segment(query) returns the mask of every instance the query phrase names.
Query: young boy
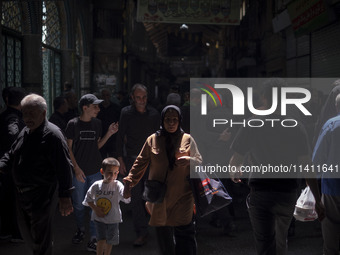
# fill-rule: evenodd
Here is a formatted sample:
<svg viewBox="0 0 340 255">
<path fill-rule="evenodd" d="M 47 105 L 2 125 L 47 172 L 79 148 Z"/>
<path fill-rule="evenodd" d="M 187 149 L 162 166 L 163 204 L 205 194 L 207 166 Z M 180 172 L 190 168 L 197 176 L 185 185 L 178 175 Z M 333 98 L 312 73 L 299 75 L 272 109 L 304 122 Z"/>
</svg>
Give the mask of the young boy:
<svg viewBox="0 0 340 255">
<path fill-rule="evenodd" d="M 111 255 L 112 245 L 119 245 L 119 228 L 118 224 L 122 221 L 122 217 L 119 202 L 122 201 L 126 203 L 130 203 L 131 198 L 125 199 L 123 197 L 124 186 L 120 181 L 116 180 L 118 175 L 120 166 L 119 161 L 114 158 L 110 157 L 103 160 L 100 171 L 104 178 L 103 180 L 96 181 L 89 189 L 83 202 L 84 206 L 90 206 L 92 210 L 91 220 L 94 220 L 97 232 L 97 255 Z"/>
</svg>

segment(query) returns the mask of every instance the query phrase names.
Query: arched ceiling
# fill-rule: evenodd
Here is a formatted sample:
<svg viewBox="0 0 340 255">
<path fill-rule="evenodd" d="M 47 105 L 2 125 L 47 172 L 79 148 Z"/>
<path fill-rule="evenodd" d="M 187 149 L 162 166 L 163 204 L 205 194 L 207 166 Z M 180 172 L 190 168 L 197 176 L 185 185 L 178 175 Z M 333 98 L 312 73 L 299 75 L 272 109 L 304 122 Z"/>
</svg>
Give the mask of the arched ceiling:
<svg viewBox="0 0 340 255">
<path fill-rule="evenodd" d="M 182 29 L 180 28 L 182 24 L 155 23 L 154 23 L 144 23 L 145 28 L 150 39 L 156 48 L 160 57 L 164 58 L 173 56 L 170 49 L 173 48 L 172 41 L 170 41 L 177 37 L 180 42 L 181 38 L 186 40 L 194 45 L 205 47 L 206 43 L 213 45 L 218 41 L 219 37 L 220 30 L 222 29 L 222 26 L 212 25 L 206 25 L 188 24 L 186 29 Z"/>
</svg>

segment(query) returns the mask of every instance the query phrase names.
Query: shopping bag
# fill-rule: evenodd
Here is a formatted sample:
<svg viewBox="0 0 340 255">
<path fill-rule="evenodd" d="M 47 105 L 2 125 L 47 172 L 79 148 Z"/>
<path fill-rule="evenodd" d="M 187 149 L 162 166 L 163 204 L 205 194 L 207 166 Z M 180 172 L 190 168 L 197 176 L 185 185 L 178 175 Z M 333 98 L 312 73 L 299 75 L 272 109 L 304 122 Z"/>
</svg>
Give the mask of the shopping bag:
<svg viewBox="0 0 340 255">
<path fill-rule="evenodd" d="M 315 199 L 308 185 L 302 192 L 296 203 L 294 214 L 295 219 L 299 221 L 305 222 L 308 221 L 312 221 L 317 220 L 318 216 L 315 210 Z"/>
<path fill-rule="evenodd" d="M 206 173 L 202 172 L 198 172 L 199 178 L 191 178 L 190 183 L 195 201 L 195 205 L 196 211 L 198 216 L 202 217 L 207 215 L 228 205 L 232 202 L 232 199 L 228 193 L 226 189 L 220 180 L 220 179 L 214 176 L 214 178 L 210 178 Z"/>
</svg>

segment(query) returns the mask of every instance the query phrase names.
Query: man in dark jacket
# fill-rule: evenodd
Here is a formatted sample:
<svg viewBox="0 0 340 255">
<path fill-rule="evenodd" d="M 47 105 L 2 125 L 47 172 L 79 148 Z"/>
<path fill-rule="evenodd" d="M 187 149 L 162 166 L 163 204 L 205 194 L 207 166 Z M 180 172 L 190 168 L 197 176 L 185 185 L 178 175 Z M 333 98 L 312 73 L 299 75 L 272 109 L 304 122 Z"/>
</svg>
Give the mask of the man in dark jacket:
<svg viewBox="0 0 340 255">
<path fill-rule="evenodd" d="M 26 127 L 22 130 L 13 144 L 10 151 L 6 153 L 0 160 L 0 171 L 10 172 L 11 173 L 16 191 L 16 198 L 18 213 L 18 221 L 21 233 L 27 245 L 34 255 L 47 255 L 52 254 L 52 225 L 55 209 L 58 203 L 57 197 L 59 196 L 59 210 L 63 216 L 69 215 L 73 210 L 72 204 L 70 199 L 72 186 L 72 166 L 66 142 L 60 130 L 53 124 L 46 120 L 47 105 L 44 98 L 36 94 L 32 94 L 25 97 L 21 102 L 23 117 Z"/>
<path fill-rule="evenodd" d="M 136 84 L 132 87 L 131 94 L 133 104 L 122 109 L 119 124 L 119 130 L 117 136 L 117 157 L 120 163 L 120 172 L 124 177 L 132 166 L 142 148 L 147 137 L 158 130 L 160 125 L 160 115 L 155 108 L 147 105 L 147 88 L 141 84 Z M 142 180 L 148 176 L 144 175 L 143 179 L 137 184 L 132 191 L 132 198 L 131 202 L 133 217 L 134 228 L 137 236 L 137 238 L 134 242 L 134 246 L 142 246 L 147 242 L 148 232 L 148 216 L 144 206 L 145 202 L 142 198 L 142 195 L 144 188 Z M 123 154 L 125 150 L 126 155 Z"/>
</svg>

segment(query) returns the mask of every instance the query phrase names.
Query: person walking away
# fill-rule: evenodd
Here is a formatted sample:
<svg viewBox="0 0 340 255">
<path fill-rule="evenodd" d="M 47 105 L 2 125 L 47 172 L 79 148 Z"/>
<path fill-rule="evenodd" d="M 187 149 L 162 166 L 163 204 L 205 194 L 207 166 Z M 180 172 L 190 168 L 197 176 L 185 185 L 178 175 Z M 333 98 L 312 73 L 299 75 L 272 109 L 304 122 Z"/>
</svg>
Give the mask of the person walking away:
<svg viewBox="0 0 340 255">
<path fill-rule="evenodd" d="M 270 172 L 265 174 L 253 172 L 249 176 L 249 181 L 250 193 L 247 199 L 247 203 L 250 219 L 254 234 L 255 243 L 257 254 L 262 255 L 284 255 L 287 251 L 287 241 L 288 229 L 293 216 L 297 196 L 298 178 L 298 173 L 284 174 L 274 173 L 274 177 Z M 249 162 L 254 166 L 297 166 L 302 165 L 303 167 L 311 165 L 311 159 L 309 155 L 308 139 L 305 131 L 303 127 L 299 122 L 297 126 L 286 128 L 285 126 L 266 124 L 259 128 L 255 128 L 250 126 L 240 127 L 230 148 L 234 151 L 230 161 L 230 165 L 240 170 L 245 160 L 245 155 L 249 154 Z M 321 221 L 324 216 L 324 211 L 315 175 L 306 179 L 307 184 L 309 185 L 316 201 L 316 210 Z M 272 84 L 271 80 L 265 87 L 262 93 L 262 98 L 263 104 L 261 109 L 269 109 L 272 104 Z M 260 116 L 252 117 L 249 119 L 262 119 L 267 118 L 280 120 L 282 117 L 279 110 L 268 116 Z M 241 182 L 241 172 L 237 171 L 234 173 L 230 173 L 231 179 L 236 183 Z"/>
</svg>

